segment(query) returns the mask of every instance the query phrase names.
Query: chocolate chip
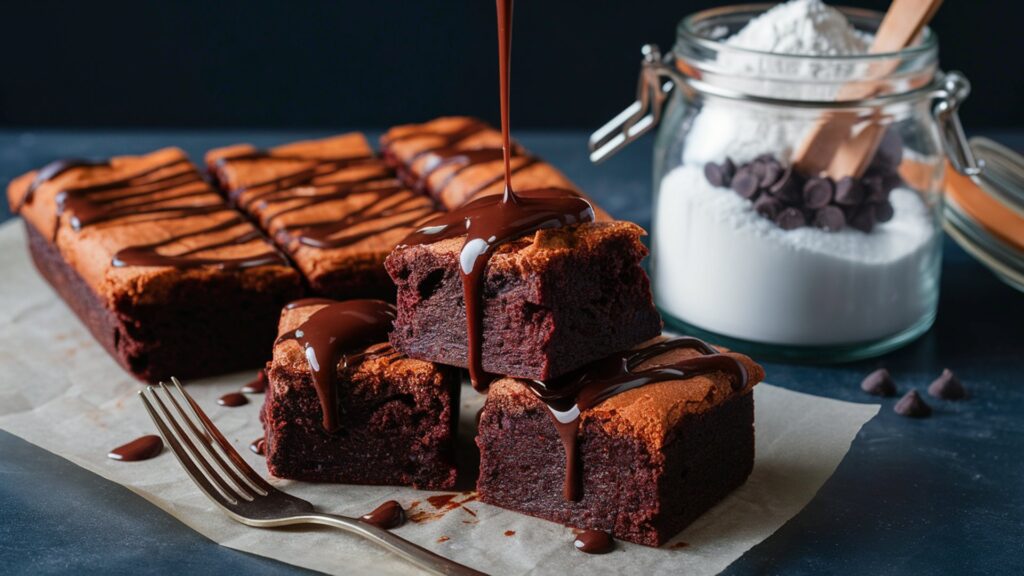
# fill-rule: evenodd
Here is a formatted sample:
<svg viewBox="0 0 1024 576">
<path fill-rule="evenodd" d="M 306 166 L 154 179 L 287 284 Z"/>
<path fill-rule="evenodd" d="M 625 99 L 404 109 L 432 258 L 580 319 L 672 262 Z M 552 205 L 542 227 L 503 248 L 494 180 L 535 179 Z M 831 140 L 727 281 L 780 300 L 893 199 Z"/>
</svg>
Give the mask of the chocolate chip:
<svg viewBox="0 0 1024 576">
<path fill-rule="evenodd" d="M 894 215 L 894 209 L 889 201 L 885 201 L 881 203 L 872 205 L 876 221 L 882 223 L 890 221 Z"/>
<path fill-rule="evenodd" d="M 928 386 L 928 393 L 933 397 L 946 400 L 959 400 L 967 398 L 968 394 L 961 381 L 957 378 L 953 372 L 948 369 L 944 369 L 941 375 Z"/>
<path fill-rule="evenodd" d="M 896 386 L 888 370 L 883 367 L 871 373 L 862 380 L 861 389 L 871 395 L 887 397 L 895 396 L 897 392 Z"/>
<path fill-rule="evenodd" d="M 729 179 L 725 171 L 722 166 L 713 162 L 707 162 L 704 167 L 704 174 L 706 179 L 712 186 L 719 187 L 727 187 L 729 184 Z"/>
<path fill-rule="evenodd" d="M 761 178 L 759 183 L 761 188 L 768 188 L 777 182 L 782 175 L 784 170 L 778 162 L 774 160 L 765 162 L 764 174 Z"/>
<path fill-rule="evenodd" d="M 930 416 L 932 412 L 930 407 L 919 395 L 916 390 L 911 389 L 896 404 L 893 409 L 898 415 L 915 418 L 922 418 Z"/>
<path fill-rule="evenodd" d="M 897 172 L 891 172 L 882 175 L 882 189 L 887 197 L 890 192 L 902 184 L 902 179 Z"/>
<path fill-rule="evenodd" d="M 749 170 L 741 167 L 737 172 L 731 183 L 731 187 L 736 193 L 745 198 L 749 199 L 755 196 L 758 190 L 758 178 Z"/>
<path fill-rule="evenodd" d="M 784 206 L 781 201 L 768 194 L 763 194 L 754 203 L 754 209 L 762 216 L 773 221 L 784 208 Z"/>
<path fill-rule="evenodd" d="M 830 205 L 820 209 L 815 212 L 813 222 L 816 227 L 829 231 L 840 231 L 846 224 L 846 219 L 843 210 L 839 207 Z"/>
<path fill-rule="evenodd" d="M 807 222 L 804 214 L 800 209 L 790 207 L 785 209 L 776 216 L 775 221 L 783 230 L 791 230 L 805 226 Z"/>
<path fill-rule="evenodd" d="M 792 204 L 800 201 L 801 191 L 801 186 L 799 183 L 799 179 L 789 166 L 787 167 L 773 185 L 769 188 L 768 192 L 783 202 Z"/>
<path fill-rule="evenodd" d="M 806 207 L 815 210 L 827 206 L 832 200 L 834 192 L 834 184 L 829 178 L 819 178 L 815 177 L 808 180 L 803 187 L 803 199 Z"/>
<path fill-rule="evenodd" d="M 881 175 L 870 175 L 862 178 L 861 183 L 865 198 L 870 198 L 878 202 L 881 199 L 887 199 L 888 193 L 885 189 Z"/>
<path fill-rule="evenodd" d="M 725 174 L 729 180 L 735 175 L 736 169 L 736 165 L 730 157 L 726 157 L 726 158 L 721 167 Z"/>
<path fill-rule="evenodd" d="M 878 146 L 875 157 L 871 160 L 873 165 L 895 168 L 899 166 L 902 161 L 903 149 L 903 144 L 902 139 L 899 134 L 894 128 L 889 128 L 885 133 Z"/>
<path fill-rule="evenodd" d="M 840 179 L 835 186 L 835 203 L 845 206 L 857 206 L 863 202 L 865 195 L 864 187 L 852 177 L 847 176 Z"/>
<path fill-rule="evenodd" d="M 873 229 L 875 224 L 874 205 L 866 204 L 857 209 L 853 216 L 847 216 L 847 220 L 850 226 L 865 233 L 870 233 Z"/>
<path fill-rule="evenodd" d="M 765 174 L 766 169 L 766 165 L 765 161 L 761 160 L 756 160 L 748 165 L 750 172 L 757 178 L 759 183 L 761 179 Z"/>
</svg>

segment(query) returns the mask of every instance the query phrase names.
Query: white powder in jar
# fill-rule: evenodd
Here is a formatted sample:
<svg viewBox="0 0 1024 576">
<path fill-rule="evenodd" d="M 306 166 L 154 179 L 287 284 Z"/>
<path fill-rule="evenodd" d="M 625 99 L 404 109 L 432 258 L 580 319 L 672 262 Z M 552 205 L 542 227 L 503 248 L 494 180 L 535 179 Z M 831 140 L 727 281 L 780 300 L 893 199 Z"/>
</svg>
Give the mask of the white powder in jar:
<svg viewBox="0 0 1024 576">
<path fill-rule="evenodd" d="M 752 202 L 725 188 L 712 187 L 703 174 L 703 164 L 729 157 L 740 164 L 768 152 L 787 162 L 813 123 L 815 118 L 787 109 L 740 105 L 730 100 L 707 100 L 689 126 L 681 165 L 663 176 L 654 213 L 653 266 L 656 303 L 665 312 L 689 324 L 730 337 L 771 344 L 814 346 L 859 344 L 892 336 L 915 325 L 934 311 L 937 289 L 933 284 L 939 260 L 938 235 L 931 210 L 914 190 L 898 187 L 890 195 L 895 217 L 867 234 L 851 228 L 832 233 L 808 226 L 786 232 L 754 211 Z M 724 43 L 750 50 L 807 55 L 848 55 L 866 52 L 872 38 L 855 30 L 841 13 L 817 0 L 792 0 L 761 15 Z M 830 100 L 841 82 L 856 77 L 857 70 L 852 64 L 776 58 L 755 52 L 737 51 L 720 54 L 721 77 L 704 80 L 749 93 L 799 100 Z M 794 82 L 776 81 L 790 76 Z"/>
</svg>

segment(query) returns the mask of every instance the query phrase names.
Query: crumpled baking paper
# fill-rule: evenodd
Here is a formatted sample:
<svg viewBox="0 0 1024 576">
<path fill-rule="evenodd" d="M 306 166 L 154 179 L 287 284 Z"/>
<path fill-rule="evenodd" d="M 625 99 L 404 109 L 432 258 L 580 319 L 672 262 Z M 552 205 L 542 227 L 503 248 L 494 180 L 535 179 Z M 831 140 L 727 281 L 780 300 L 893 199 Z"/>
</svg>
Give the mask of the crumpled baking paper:
<svg viewBox="0 0 1024 576">
<path fill-rule="evenodd" d="M 347 533 L 323 527 L 301 527 L 273 530 L 252 529 L 229 519 L 193 485 L 170 452 L 145 462 L 123 463 L 106 458 L 109 450 L 155 429 L 136 395 L 141 385 L 118 367 L 36 272 L 28 256 L 20 222 L 9 222 L 0 229 L 0 427 L 137 493 L 207 537 L 222 545 L 332 574 L 416 574 L 416 568 Z M 756 463 L 749 481 L 659 550 L 621 542 L 611 554 L 592 557 L 574 550 L 570 528 L 479 503 L 472 492 L 457 493 L 451 501 L 433 506 L 426 498 L 440 494 L 404 488 L 314 484 L 272 479 L 275 486 L 313 502 L 321 511 L 349 515 L 365 514 L 387 499 L 396 499 L 406 507 L 414 520 L 395 530 L 399 535 L 472 567 L 493 574 L 604 574 L 635 573 L 716 574 L 779 528 L 809 502 L 839 464 L 862 425 L 877 413 L 878 405 L 845 403 L 761 384 L 755 388 L 756 432 Z M 239 408 L 219 407 L 215 399 L 238 388 L 254 374 L 238 374 L 188 383 L 188 390 L 257 471 L 267 473 L 262 459 L 248 450 L 248 445 L 263 434 L 258 419 L 260 397 Z M 467 386 L 463 389 L 460 442 L 470 445 L 482 397 Z"/>
</svg>

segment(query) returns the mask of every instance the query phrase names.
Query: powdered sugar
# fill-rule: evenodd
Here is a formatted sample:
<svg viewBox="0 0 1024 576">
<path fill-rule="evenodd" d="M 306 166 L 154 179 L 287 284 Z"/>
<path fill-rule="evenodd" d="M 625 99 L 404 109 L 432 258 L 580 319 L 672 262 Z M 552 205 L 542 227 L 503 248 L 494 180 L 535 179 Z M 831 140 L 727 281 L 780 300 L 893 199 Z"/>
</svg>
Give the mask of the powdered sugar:
<svg viewBox="0 0 1024 576">
<path fill-rule="evenodd" d="M 793 54 L 823 56 L 840 56 L 862 54 L 868 51 L 871 40 L 870 36 L 860 32 L 851 26 L 843 14 L 819 0 L 794 0 L 774 7 L 751 21 L 739 32 L 727 40 L 728 45 L 745 49 L 782 54 Z"/>
</svg>

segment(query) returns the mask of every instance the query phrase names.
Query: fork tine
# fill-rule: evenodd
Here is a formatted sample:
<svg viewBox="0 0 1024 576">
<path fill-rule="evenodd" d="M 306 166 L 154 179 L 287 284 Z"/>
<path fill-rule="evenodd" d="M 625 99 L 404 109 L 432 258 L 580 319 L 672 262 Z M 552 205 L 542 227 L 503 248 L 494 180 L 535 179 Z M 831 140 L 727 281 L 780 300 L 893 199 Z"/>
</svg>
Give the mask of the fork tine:
<svg viewBox="0 0 1024 576">
<path fill-rule="evenodd" d="M 220 452 L 215 449 L 207 434 L 199 430 L 194 420 L 178 401 L 171 388 L 161 381 L 159 386 L 195 437 L 199 440 L 199 444 L 207 455 L 208 459 L 212 459 L 217 465 L 232 481 L 240 490 L 245 490 L 250 496 L 252 492 L 261 496 L 267 495 L 267 491 L 240 476 L 240 472 L 222 456 Z M 190 410 L 195 415 L 195 409 Z"/>
<path fill-rule="evenodd" d="M 197 467 L 158 413 L 151 399 L 147 396 L 146 392 L 154 393 L 152 386 L 148 386 L 144 389 L 139 391 L 138 394 L 150 416 L 164 440 L 186 472 L 205 494 L 218 505 L 225 508 L 237 505 L 237 500 L 231 498 L 215 487 Z"/>
<path fill-rule="evenodd" d="M 208 438 L 213 440 L 235 466 L 236 470 L 242 474 L 257 487 L 267 492 L 277 490 L 261 476 L 241 457 L 231 444 L 216 427 L 194 400 L 187 392 L 176 377 L 170 377 L 174 388 L 186 401 L 194 415 L 202 425 L 206 432 Z"/>
<path fill-rule="evenodd" d="M 249 493 L 242 489 L 235 487 L 216 470 L 210 462 L 196 446 L 194 442 L 176 420 L 158 393 L 159 389 L 155 387 L 150 387 L 151 399 L 167 423 L 175 433 L 179 441 L 194 463 L 199 466 L 214 485 L 221 489 L 225 496 L 232 498 L 239 498 L 250 502 L 253 498 Z"/>
</svg>

